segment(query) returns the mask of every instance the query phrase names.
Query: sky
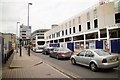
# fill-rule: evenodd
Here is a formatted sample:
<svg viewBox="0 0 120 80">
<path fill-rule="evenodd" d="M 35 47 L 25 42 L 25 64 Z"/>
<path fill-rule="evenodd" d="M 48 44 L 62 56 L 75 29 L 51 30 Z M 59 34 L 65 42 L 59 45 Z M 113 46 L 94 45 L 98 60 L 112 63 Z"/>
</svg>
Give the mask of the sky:
<svg viewBox="0 0 120 80">
<path fill-rule="evenodd" d="M 18 27 L 22 24 L 27 25 L 28 9 L 28 3 L 32 3 L 33 4 L 29 6 L 30 10 L 30 14 L 29 25 L 32 26 L 32 32 L 38 29 L 50 29 L 52 24 L 59 24 L 70 18 L 87 9 L 95 4 L 96 4 L 100 1 L 98 0 L 0 0 L 0 32 L 13 33 L 17 33 L 18 29 L 17 27 Z M 17 22 L 21 22 L 18 24 L 17 26 Z"/>
</svg>

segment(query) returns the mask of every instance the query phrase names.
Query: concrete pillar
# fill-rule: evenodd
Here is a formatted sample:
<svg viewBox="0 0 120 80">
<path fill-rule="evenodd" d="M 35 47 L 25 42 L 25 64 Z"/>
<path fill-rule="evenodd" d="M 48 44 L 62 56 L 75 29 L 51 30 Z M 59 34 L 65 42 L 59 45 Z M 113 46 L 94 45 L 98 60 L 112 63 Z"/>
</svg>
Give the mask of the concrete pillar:
<svg viewBox="0 0 120 80">
<path fill-rule="evenodd" d="M 71 42 L 73 42 L 73 37 L 71 37 Z"/>
<path fill-rule="evenodd" d="M 109 51 L 110 49 L 110 41 L 109 37 L 110 39 L 109 30 L 107 27 L 106 31 L 107 29 L 107 47 Z"/>
<path fill-rule="evenodd" d="M 86 49 L 86 35 L 84 33 L 84 49 Z"/>
<path fill-rule="evenodd" d="M 100 41 L 100 30 L 98 30 L 98 41 Z"/>
</svg>

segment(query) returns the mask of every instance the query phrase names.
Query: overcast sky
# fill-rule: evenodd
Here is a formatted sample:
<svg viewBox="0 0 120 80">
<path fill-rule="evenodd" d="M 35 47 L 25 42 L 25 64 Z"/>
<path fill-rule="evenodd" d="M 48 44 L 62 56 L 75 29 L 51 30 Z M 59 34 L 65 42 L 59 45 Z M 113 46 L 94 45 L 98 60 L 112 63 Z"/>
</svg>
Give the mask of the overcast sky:
<svg viewBox="0 0 120 80">
<path fill-rule="evenodd" d="M 15 33 L 16 33 L 17 22 L 19 21 L 21 23 L 18 26 L 21 24 L 27 25 L 27 4 L 29 3 L 33 3 L 33 5 L 30 5 L 30 23 L 29 23 L 32 27 L 32 33 L 35 30 L 40 29 L 44 29 L 42 28 L 49 29 L 50 29 L 52 24 L 58 24 L 73 16 L 74 16 L 79 13 L 99 2 L 99 0 L 0 0 L 0 24 L 2 24 L 2 26 L 0 26 L 0 32 Z"/>
</svg>

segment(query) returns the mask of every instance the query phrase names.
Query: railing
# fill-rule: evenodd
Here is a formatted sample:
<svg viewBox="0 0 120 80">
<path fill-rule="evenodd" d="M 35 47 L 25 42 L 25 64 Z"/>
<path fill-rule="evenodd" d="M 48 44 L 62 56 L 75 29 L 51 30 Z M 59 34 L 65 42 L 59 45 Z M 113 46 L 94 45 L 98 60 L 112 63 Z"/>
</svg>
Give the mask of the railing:
<svg viewBox="0 0 120 80">
<path fill-rule="evenodd" d="M 3 62 L 5 65 L 13 53 L 14 51 L 12 48 L 9 52 L 8 50 L 8 53 L 4 54 L 3 57 Z"/>
</svg>

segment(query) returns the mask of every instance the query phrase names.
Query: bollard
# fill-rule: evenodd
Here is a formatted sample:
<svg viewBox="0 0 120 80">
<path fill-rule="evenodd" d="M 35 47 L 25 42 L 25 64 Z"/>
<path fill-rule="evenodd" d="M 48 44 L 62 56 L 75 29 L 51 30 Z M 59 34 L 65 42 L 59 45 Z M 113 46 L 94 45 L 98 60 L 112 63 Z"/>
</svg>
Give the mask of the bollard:
<svg viewBox="0 0 120 80">
<path fill-rule="evenodd" d="M 7 58 L 6 54 L 5 53 L 4 62 L 6 65 Z"/>
<path fill-rule="evenodd" d="M 30 57 L 30 46 L 28 46 L 28 54 Z"/>
<path fill-rule="evenodd" d="M 22 39 L 18 40 L 20 41 L 20 56 L 22 56 L 22 52 L 21 45 L 22 47 L 21 43 Z"/>
<path fill-rule="evenodd" d="M 22 48 L 21 50 L 21 44 L 20 47 L 20 55 L 21 57 L 21 52 Z"/>
</svg>

